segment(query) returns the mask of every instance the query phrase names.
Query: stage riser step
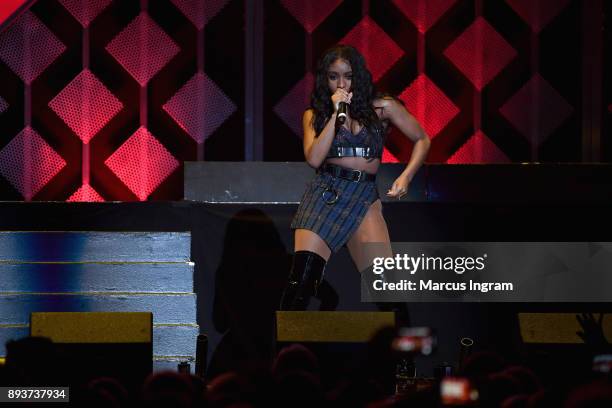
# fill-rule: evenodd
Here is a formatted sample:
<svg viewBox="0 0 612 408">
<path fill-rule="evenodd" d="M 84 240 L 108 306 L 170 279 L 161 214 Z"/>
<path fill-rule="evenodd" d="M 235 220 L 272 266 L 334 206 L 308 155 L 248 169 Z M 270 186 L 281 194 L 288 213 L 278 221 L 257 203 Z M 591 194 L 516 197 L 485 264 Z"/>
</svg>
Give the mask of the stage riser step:
<svg viewBox="0 0 612 408">
<path fill-rule="evenodd" d="M 395 313 L 389 312 L 322 311 L 276 311 L 276 341 L 281 342 L 340 342 L 353 343 L 368 342 L 376 332 L 382 328 L 395 326 Z"/>
<path fill-rule="evenodd" d="M 124 294 L 118 295 L 99 294 L 95 295 L 89 294 L 14 294 L 10 295 L 0 294 L 0 324 L 29 324 L 30 312 L 93 312 L 97 311 L 118 312 L 124 311 L 137 312 L 153 312 L 154 323 L 196 323 L 196 297 L 195 293 L 175 294 Z"/>
<path fill-rule="evenodd" d="M 179 363 L 187 360 L 190 364 L 190 368 L 191 374 L 195 374 L 195 363 L 193 359 L 190 362 L 188 357 L 193 357 L 191 356 L 175 356 L 166 356 L 162 360 L 154 357 L 153 362 L 153 371 L 156 372 L 169 371 L 176 372 Z"/>
<path fill-rule="evenodd" d="M 79 263 L 0 263 L 0 292 L 150 292 L 193 292 L 193 263 L 186 263 L 181 263 Z"/>
<path fill-rule="evenodd" d="M 190 244 L 191 238 L 189 232 L 93 232 L 89 231 L 77 232 L 8 232 L 0 232 L 0 261 L 35 262 L 102 262 L 106 261 L 143 262 L 190 262 Z"/>
<path fill-rule="evenodd" d="M 577 333 L 584 331 L 577 318 L 581 313 L 577 312 L 575 313 L 519 313 L 518 317 L 522 339 L 525 344 L 584 344 L 584 340 Z M 612 343 L 612 320 L 608 316 L 604 316 L 600 324 L 602 332 L 608 343 Z M 595 320 L 599 320 L 599 313 L 594 313 Z"/>
<path fill-rule="evenodd" d="M 175 355 L 186 356 L 195 356 L 197 335 L 199 334 L 199 327 L 194 325 L 176 326 L 162 326 L 153 326 L 153 354 L 167 356 Z M 27 326 L 23 327 L 0 327 L 0 356 L 6 356 L 5 343 L 11 340 L 15 340 L 29 336 L 30 332 L 30 328 Z"/>
<path fill-rule="evenodd" d="M 153 331 L 153 351 L 154 355 L 187 355 L 195 357 L 197 338 L 199 331 L 199 326 L 154 326 Z"/>
<path fill-rule="evenodd" d="M 6 344 L 8 341 L 21 339 L 30 335 L 30 328 L 26 326 L 27 327 L 0 327 L 0 356 L 6 356 Z"/>
</svg>

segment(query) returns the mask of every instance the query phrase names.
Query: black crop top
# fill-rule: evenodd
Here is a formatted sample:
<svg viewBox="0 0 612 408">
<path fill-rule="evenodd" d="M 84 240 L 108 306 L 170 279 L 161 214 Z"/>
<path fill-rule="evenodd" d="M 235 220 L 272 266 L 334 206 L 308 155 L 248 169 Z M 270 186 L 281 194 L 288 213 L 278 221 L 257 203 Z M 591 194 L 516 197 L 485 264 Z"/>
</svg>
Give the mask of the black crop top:
<svg viewBox="0 0 612 408">
<path fill-rule="evenodd" d="M 353 135 L 350 130 L 343 126 L 339 126 L 331 147 L 327 156 L 328 158 L 345 157 L 382 158 L 383 146 L 382 135 L 379 136 L 369 130 L 366 126 L 362 126 L 361 130 L 357 134 Z"/>
</svg>

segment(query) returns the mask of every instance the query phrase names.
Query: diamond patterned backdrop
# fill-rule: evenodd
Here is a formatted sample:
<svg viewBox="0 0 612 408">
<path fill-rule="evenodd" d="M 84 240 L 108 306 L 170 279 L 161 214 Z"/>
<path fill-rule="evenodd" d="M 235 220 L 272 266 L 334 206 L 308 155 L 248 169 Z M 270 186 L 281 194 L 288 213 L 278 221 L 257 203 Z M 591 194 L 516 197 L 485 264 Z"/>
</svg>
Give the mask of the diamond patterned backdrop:
<svg viewBox="0 0 612 408">
<path fill-rule="evenodd" d="M 200 144 L 206 158 L 237 159 L 230 154 L 224 157 L 217 152 L 243 150 L 241 139 L 218 136 L 227 133 L 243 135 L 242 109 L 244 84 L 241 79 L 244 65 L 242 60 L 226 58 L 222 68 L 215 61 L 216 49 L 230 47 L 233 53 L 244 54 L 244 35 L 234 22 L 242 20 L 244 12 L 242 0 L 156 0 L 143 3 L 139 0 L 47 0 L 36 2 L 0 34 L 0 73 L 2 80 L 0 91 L 0 193 L 4 199 L 88 201 L 164 199 L 182 199 L 182 162 L 195 159 Z M 197 49 L 198 37 L 206 38 L 205 49 Z M 229 84 L 225 77 L 227 72 L 238 72 Z"/>
<path fill-rule="evenodd" d="M 22 195 L 28 201 L 65 166 L 66 162 L 35 130 L 28 126 L 8 143 L 0 152 L 0 172 Z"/>
<path fill-rule="evenodd" d="M 182 163 L 203 150 L 205 160 L 244 160 L 244 103 L 245 75 L 244 2 L 240 0 L 154 0 L 141 10 L 141 0 L 39 0 L 0 34 L 0 193 L 3 199 L 91 201 L 118 200 L 177 199 L 182 198 Z M 469 0 L 393 0 L 389 1 L 333 0 L 318 2 L 299 0 L 272 0 L 264 2 L 264 107 L 264 160 L 302 160 L 301 118 L 310 98 L 315 60 L 328 47 L 339 42 L 352 44 L 364 54 L 379 90 L 398 96 L 433 139 L 430 162 L 449 163 L 549 161 L 581 161 L 582 86 L 581 0 L 503 0 L 476 2 Z M 612 127 L 611 55 L 604 52 L 604 81 L 602 113 L 602 159 L 612 160 L 612 147 L 606 136 Z M 412 144 L 394 130 L 387 137 L 383 161 L 407 161 Z M 605 1 L 604 49 L 610 49 L 612 4 Z M 204 51 L 196 46 L 204 38 Z"/>
<path fill-rule="evenodd" d="M 83 27 L 89 27 L 90 23 L 113 1 L 111 0 L 59 0 L 62 5 L 75 17 Z"/>
<path fill-rule="evenodd" d="M 116 60 L 141 86 L 145 85 L 172 59 L 179 53 L 179 47 L 147 14 L 142 12 L 107 45 L 106 49 Z"/>
<path fill-rule="evenodd" d="M 444 52 L 444 56 L 470 81 L 479 92 L 494 78 L 516 57 L 517 53 L 507 41 L 482 17 L 477 17 L 473 24 L 456 38 Z"/>
<path fill-rule="evenodd" d="M 91 71 L 85 69 L 48 103 L 51 108 L 72 130 L 86 145 L 123 107 L 122 102 L 117 99 Z"/>
<path fill-rule="evenodd" d="M 431 0 L 428 2 L 416 2 L 413 0 L 393 0 L 394 5 L 415 25 L 419 32 L 424 33 L 428 31 L 437 21 L 441 16 L 447 12 L 450 7 L 454 4 L 456 0 Z"/>
<path fill-rule="evenodd" d="M 145 200 L 159 185 L 163 180 L 179 166 L 178 162 L 166 148 L 144 127 L 141 127 L 104 162 L 118 178 L 141 200 Z"/>
<path fill-rule="evenodd" d="M 459 112 L 459 108 L 437 87 L 435 83 L 428 78 L 425 74 L 421 74 L 416 80 L 399 95 L 399 99 L 403 101 L 408 111 L 412 113 L 422 125 L 424 129 L 431 139 L 434 139 Z"/>
<path fill-rule="evenodd" d="M 340 41 L 340 43 L 351 45 L 362 53 L 368 63 L 369 69 L 375 82 L 379 80 L 397 61 L 404 53 L 402 49 L 367 15 L 345 36 Z"/>
<path fill-rule="evenodd" d="M 265 103 L 271 113 L 265 116 L 266 160 L 303 160 L 301 145 L 301 116 L 308 103 L 316 60 L 326 48 L 338 42 L 351 44 L 363 53 L 379 89 L 397 96 L 420 122 L 433 140 L 429 161 L 447 163 L 495 163 L 532 161 L 535 150 L 536 159 L 542 161 L 581 161 L 580 41 L 581 29 L 580 12 L 581 2 L 569 0 L 505 0 L 481 2 L 483 8 L 478 12 L 475 2 L 467 0 L 393 0 L 388 2 L 348 0 L 330 2 L 316 11 L 308 7 L 309 2 L 282 0 L 266 3 L 267 31 L 271 34 L 265 38 L 266 56 L 266 85 L 267 97 Z M 411 151 L 411 143 L 395 131 L 388 135 L 383 161 L 407 161 Z M 282 46 L 272 33 L 283 32 Z M 276 67 L 275 61 L 283 61 L 282 67 Z M 284 152 L 284 159 L 280 157 L 279 148 Z"/>
<path fill-rule="evenodd" d="M 545 80 L 537 73 L 515 94 L 500 108 L 501 114 L 525 137 L 532 143 L 538 145 L 542 144 L 573 112 L 572 106 Z"/>
<path fill-rule="evenodd" d="M 506 0 L 507 2 L 513 9 L 532 29 L 536 33 L 540 33 L 542 29 L 548 25 L 562 10 L 566 8 L 570 0 Z"/>
<path fill-rule="evenodd" d="M 65 49 L 65 45 L 44 25 L 36 15 L 28 11 L 23 14 L 11 27 L 0 36 L 0 59 L 27 84 L 31 84 Z"/>
<path fill-rule="evenodd" d="M 213 133 L 236 109 L 234 104 L 213 81 L 204 74 L 198 73 L 187 82 L 163 107 L 170 117 L 190 136 L 200 144 Z"/>
</svg>

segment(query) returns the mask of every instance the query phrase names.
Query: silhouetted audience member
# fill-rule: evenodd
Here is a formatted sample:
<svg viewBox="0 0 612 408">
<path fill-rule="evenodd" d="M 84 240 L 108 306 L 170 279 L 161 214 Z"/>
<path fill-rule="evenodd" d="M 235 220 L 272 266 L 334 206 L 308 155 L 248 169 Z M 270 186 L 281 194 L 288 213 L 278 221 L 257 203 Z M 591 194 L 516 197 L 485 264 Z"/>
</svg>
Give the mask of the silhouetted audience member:
<svg viewBox="0 0 612 408">
<path fill-rule="evenodd" d="M 603 326 L 603 321 L 604 313 L 599 313 L 599 315 L 596 319 L 594 313 L 582 313 L 575 316 L 582 330 L 575 333 L 584 341 L 586 346 L 590 349 L 592 353 L 597 354 L 608 353 L 612 352 L 611 346 L 604 333 Z"/>
<path fill-rule="evenodd" d="M 9 375 L 8 371 L 4 365 L 0 363 L 0 386 L 8 386 L 10 383 L 9 379 L 10 381 L 11 376 Z"/>
<path fill-rule="evenodd" d="M 567 391 L 564 387 L 552 388 L 541 390 L 529 396 L 527 404 L 528 408 L 539 408 L 562 407 L 567 395 Z"/>
<path fill-rule="evenodd" d="M 40 385 L 61 385 L 66 374 L 61 371 L 63 366 L 58 363 L 56 347 L 50 339 L 42 337 L 27 337 L 14 341 L 9 341 L 6 345 L 7 354 L 6 359 L 6 370 L 11 382 L 15 385 L 29 386 Z"/>
<path fill-rule="evenodd" d="M 273 375 L 277 378 L 294 371 L 300 371 L 309 373 L 318 378 L 320 374 L 319 362 L 315 354 L 306 347 L 300 344 L 293 344 L 283 348 L 278 354 L 273 364 L 272 371 Z"/>
<path fill-rule="evenodd" d="M 350 379 L 346 379 L 337 384 L 335 388 L 327 394 L 327 399 L 332 407 L 352 407 L 356 408 L 368 406 L 368 404 L 384 399 L 390 395 L 383 390 L 379 383 L 361 376 L 356 375 Z"/>
<path fill-rule="evenodd" d="M 272 406 L 273 393 L 276 391 L 270 375 L 264 370 L 258 374 L 254 370 L 247 373 L 228 372 L 215 377 L 208 386 L 207 395 L 207 399 L 208 403 L 211 408 L 225 408 L 243 405 L 257 407 L 263 407 Z"/>
<path fill-rule="evenodd" d="M 188 375 L 189 379 L 191 383 L 193 389 L 194 401 L 195 406 L 199 407 L 203 407 L 206 401 L 207 388 L 206 383 L 203 378 L 199 377 L 195 375 Z"/>
<path fill-rule="evenodd" d="M 527 408 L 528 404 L 528 395 L 523 394 L 519 394 L 519 395 L 512 396 L 508 398 L 502 403 L 500 407 L 503 408 Z"/>
<path fill-rule="evenodd" d="M 341 381 L 328 395 L 328 399 L 333 406 L 352 407 L 361 407 L 373 402 L 382 400 L 394 393 L 395 389 L 395 376 L 398 356 L 393 350 L 391 346 L 396 336 L 396 329 L 392 327 L 386 327 L 379 330 L 368 343 L 365 358 L 362 367 L 354 372 L 352 376 Z"/>
<path fill-rule="evenodd" d="M 142 406 L 148 408 L 190 408 L 195 406 L 196 398 L 190 377 L 187 375 L 168 371 L 150 375 L 145 381 L 142 393 Z"/>
<path fill-rule="evenodd" d="M 91 381 L 87 386 L 84 397 L 85 402 L 88 407 L 97 408 L 121 408 L 129 406 L 129 398 L 128 391 L 116 379 L 103 377 Z"/>
<path fill-rule="evenodd" d="M 485 380 L 481 382 L 479 394 L 480 394 L 480 406 L 488 408 L 496 408 L 500 406 L 504 400 L 520 393 L 520 384 L 511 376 L 505 373 L 494 373 L 487 376 Z"/>
<path fill-rule="evenodd" d="M 397 398 L 397 402 L 395 403 L 394 407 L 399 408 L 411 408 L 415 407 L 424 408 L 437 408 L 440 404 L 439 389 L 436 387 L 417 391 L 411 394 Z"/>
<path fill-rule="evenodd" d="M 606 379 L 602 381 L 597 381 L 580 387 L 572 391 L 568 397 L 565 406 L 567 408 L 597 408 L 612 407 L 612 383 Z"/>
<path fill-rule="evenodd" d="M 269 362 L 274 356 L 273 336 L 275 312 L 278 308 L 282 291 L 287 279 L 286 272 L 290 266 L 291 259 L 272 219 L 264 212 L 255 208 L 249 208 L 240 211 L 233 215 L 226 228 L 222 257 L 215 276 L 215 292 L 213 302 L 213 328 L 224 335 L 211 356 L 207 372 L 211 379 L 224 372 L 239 371 L 246 361 L 262 361 Z"/>
<path fill-rule="evenodd" d="M 520 393 L 525 394 L 532 394 L 542 389 L 542 383 L 536 374 L 530 369 L 526 367 L 515 365 L 516 366 L 511 366 L 505 369 L 503 373 L 507 374 L 516 380 L 520 388 Z"/>
<path fill-rule="evenodd" d="M 377 331 L 368 343 L 364 367 L 359 373 L 363 375 L 366 374 L 371 382 L 376 383 L 379 389 L 386 395 L 391 395 L 395 390 L 395 379 L 396 369 L 399 357 L 392 347 L 392 344 L 397 335 L 397 330 L 393 327 L 384 327 Z"/>
<path fill-rule="evenodd" d="M 318 376 L 308 372 L 295 370 L 284 374 L 277 378 L 278 385 L 276 406 L 283 407 L 301 408 L 320 407 L 325 403 L 324 396 Z"/>
<path fill-rule="evenodd" d="M 499 354 L 488 351 L 480 351 L 482 352 L 477 352 L 467 357 L 464 363 L 462 371 L 460 375 L 476 380 L 487 378 L 488 375 L 500 372 L 504 369 L 506 365 L 504 359 Z"/>
</svg>

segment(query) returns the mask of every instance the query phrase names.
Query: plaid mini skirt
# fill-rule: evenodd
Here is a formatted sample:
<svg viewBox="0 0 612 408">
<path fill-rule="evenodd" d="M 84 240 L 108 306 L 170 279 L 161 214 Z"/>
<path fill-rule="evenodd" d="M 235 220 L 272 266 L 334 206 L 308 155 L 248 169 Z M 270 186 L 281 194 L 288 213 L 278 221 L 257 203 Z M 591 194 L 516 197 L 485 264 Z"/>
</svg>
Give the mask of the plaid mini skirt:
<svg viewBox="0 0 612 408">
<path fill-rule="evenodd" d="M 337 252 L 351 237 L 361 223 L 369 208 L 379 197 L 375 181 L 363 181 L 357 182 L 335 177 L 327 173 L 318 172 L 308 184 L 291 224 L 291 229 L 305 229 L 315 232 L 326 242 L 332 252 Z"/>
</svg>

